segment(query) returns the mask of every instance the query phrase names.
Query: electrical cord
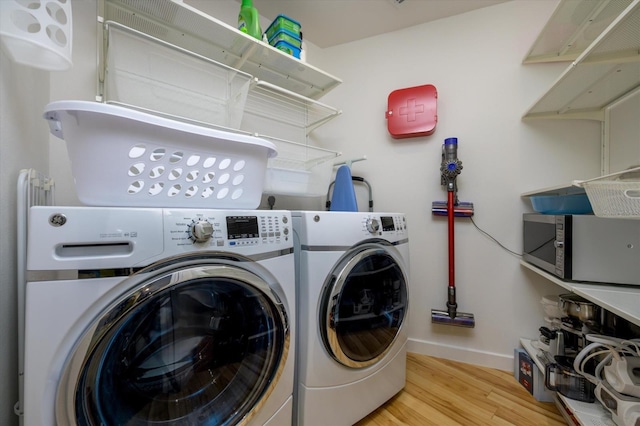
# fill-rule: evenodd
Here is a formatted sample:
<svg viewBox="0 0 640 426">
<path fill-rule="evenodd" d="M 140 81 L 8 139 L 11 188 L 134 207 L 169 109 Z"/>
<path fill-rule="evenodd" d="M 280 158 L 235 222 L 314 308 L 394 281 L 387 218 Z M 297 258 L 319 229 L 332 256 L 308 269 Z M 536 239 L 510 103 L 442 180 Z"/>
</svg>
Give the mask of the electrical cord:
<svg viewBox="0 0 640 426">
<path fill-rule="evenodd" d="M 487 232 L 483 230 L 477 225 L 473 219 L 473 217 L 469 217 L 469 218 L 476 229 L 484 235 L 493 241 L 502 248 L 508 252 L 513 255 L 521 258 L 523 253 L 519 253 L 512 250 L 508 248 Z"/>
<path fill-rule="evenodd" d="M 591 343 L 582 349 L 575 358 L 573 366 L 575 371 L 583 376 L 592 383 L 596 385 L 602 381 L 604 367 L 614 358 L 620 360 L 622 356 L 640 356 L 640 339 L 619 339 L 614 337 L 591 334 L 586 334 L 585 339 Z M 599 361 L 593 375 L 585 371 L 585 365 L 592 359 L 602 355 L 607 355 Z"/>
</svg>

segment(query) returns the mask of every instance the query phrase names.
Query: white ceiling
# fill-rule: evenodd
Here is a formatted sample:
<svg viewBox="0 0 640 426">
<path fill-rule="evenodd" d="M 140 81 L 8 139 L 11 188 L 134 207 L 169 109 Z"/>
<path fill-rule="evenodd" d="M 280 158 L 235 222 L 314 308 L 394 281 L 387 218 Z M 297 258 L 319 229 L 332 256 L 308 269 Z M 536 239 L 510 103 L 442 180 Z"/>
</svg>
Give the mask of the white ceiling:
<svg viewBox="0 0 640 426">
<path fill-rule="evenodd" d="M 510 0 L 253 0 L 253 4 L 258 10 L 261 16 L 268 19 L 267 23 L 262 23 L 264 31 L 277 15 L 281 13 L 301 23 L 302 31 L 306 40 L 322 48 L 330 47 L 405 28 L 501 3 Z"/>
<path fill-rule="evenodd" d="M 409 27 L 513 0 L 251 0 L 260 13 L 262 30 L 266 30 L 274 18 L 279 14 L 283 14 L 301 23 L 303 35 L 306 40 L 322 48 L 326 48 Z M 184 2 L 209 15 L 214 16 L 230 24 L 234 24 L 237 18 L 236 12 L 227 16 L 228 11 L 235 9 L 239 11 L 241 0 L 234 0 L 238 7 L 221 7 L 221 0 L 175 0 Z"/>
</svg>

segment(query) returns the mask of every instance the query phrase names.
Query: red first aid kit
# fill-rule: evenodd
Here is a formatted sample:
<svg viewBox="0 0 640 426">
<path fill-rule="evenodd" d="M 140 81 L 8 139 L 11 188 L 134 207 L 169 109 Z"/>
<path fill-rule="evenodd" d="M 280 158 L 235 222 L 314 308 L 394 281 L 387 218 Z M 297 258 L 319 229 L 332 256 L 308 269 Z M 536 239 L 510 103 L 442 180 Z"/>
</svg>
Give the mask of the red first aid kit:
<svg viewBox="0 0 640 426">
<path fill-rule="evenodd" d="M 435 130 L 437 119 L 437 90 L 432 84 L 413 87 L 396 90 L 389 94 L 386 115 L 388 130 L 392 137 L 397 139 L 431 135 Z"/>
</svg>

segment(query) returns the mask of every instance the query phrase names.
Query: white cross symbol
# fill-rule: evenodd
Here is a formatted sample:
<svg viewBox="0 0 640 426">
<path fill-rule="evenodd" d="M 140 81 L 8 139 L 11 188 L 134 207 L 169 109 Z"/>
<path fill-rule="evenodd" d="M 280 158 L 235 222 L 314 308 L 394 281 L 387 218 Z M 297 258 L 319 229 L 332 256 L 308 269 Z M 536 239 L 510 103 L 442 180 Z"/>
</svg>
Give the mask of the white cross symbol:
<svg viewBox="0 0 640 426">
<path fill-rule="evenodd" d="M 400 107 L 400 115 L 404 115 L 407 116 L 407 121 L 411 122 L 412 121 L 416 121 L 416 115 L 419 113 L 424 113 L 424 104 L 416 105 L 416 98 L 411 98 L 407 100 L 407 105 L 404 107 Z"/>
</svg>

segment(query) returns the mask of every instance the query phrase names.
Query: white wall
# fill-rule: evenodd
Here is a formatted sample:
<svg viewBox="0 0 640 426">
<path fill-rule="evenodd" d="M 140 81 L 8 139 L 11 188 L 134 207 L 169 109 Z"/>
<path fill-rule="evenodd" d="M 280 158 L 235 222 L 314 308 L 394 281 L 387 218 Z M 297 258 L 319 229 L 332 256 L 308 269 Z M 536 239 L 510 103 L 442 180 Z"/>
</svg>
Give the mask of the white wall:
<svg viewBox="0 0 640 426">
<path fill-rule="evenodd" d="M 611 106 L 609 113 L 609 126 L 607 127 L 606 138 L 608 144 L 608 148 L 605 152 L 605 159 L 604 163 L 606 167 L 605 173 L 612 173 L 634 167 L 640 166 L 640 89 L 636 89 L 633 93 Z"/>
<path fill-rule="evenodd" d="M 368 161 L 354 163 L 353 173 L 363 176 L 373 184 L 376 211 L 404 211 L 408 218 L 411 251 L 410 350 L 510 370 L 513 348 L 517 347 L 521 336 L 536 337 L 543 315 L 539 301 L 542 295 L 560 292 L 560 288 L 529 272 L 519 265 L 519 258 L 508 253 L 482 234 L 466 219 L 456 220 L 456 282 L 459 310 L 475 314 L 476 328 L 466 329 L 430 324 L 430 310 L 445 308 L 448 272 L 446 219 L 431 215 L 431 201 L 447 199 L 439 175 L 441 145 L 446 137 L 457 137 L 464 169 L 458 179 L 460 200 L 474 202 L 476 224 L 513 251 L 521 252 L 521 213 L 531 208 L 519 194 L 534 189 L 568 183 L 575 179 L 597 176 L 599 172 L 600 123 L 584 121 L 554 121 L 522 122 L 521 116 L 564 70 L 567 64 L 521 65 L 521 61 L 555 7 L 556 1 L 532 0 L 510 2 L 388 34 L 323 50 L 317 66 L 343 79 L 344 83 L 321 100 L 344 111 L 341 116 L 315 131 L 314 139 L 326 148 L 340 150 L 346 158 L 367 155 Z M 432 83 L 438 89 L 438 121 L 435 133 L 430 136 L 395 141 L 388 134 L 384 115 L 389 94 L 392 90 Z"/>
<path fill-rule="evenodd" d="M 5 425 L 17 424 L 17 418 L 13 412 L 13 406 L 18 400 L 17 285 L 17 274 L 16 270 L 17 258 L 17 183 L 20 170 L 32 168 L 46 174 L 48 170 L 48 128 L 41 115 L 49 94 L 49 73 L 13 63 L 4 52 L 0 52 L 0 191 L 2 195 L 0 207 L 0 343 L 0 375 L 3 379 L 3 384 L 0 388 L 0 424 Z"/>
<path fill-rule="evenodd" d="M 77 204 L 64 141 L 50 137 L 48 126 L 42 115 L 45 106 L 50 100 L 63 99 L 95 99 L 95 88 L 96 4 L 94 0 L 80 0 L 72 3 L 72 19 L 74 24 L 73 51 L 73 66 L 69 71 L 48 72 L 13 63 L 4 52 L 0 52 L 0 187 L 2 197 L 0 208 L 0 341 L 6 342 L 0 346 L 0 376 L 4 378 L 4 385 L 0 387 L 0 425 L 18 425 L 18 418 L 14 413 L 13 407 L 18 399 L 17 282 L 16 264 L 17 226 L 17 182 L 20 170 L 32 168 L 52 177 L 56 183 L 57 204 Z"/>
<path fill-rule="evenodd" d="M 410 322 L 411 350 L 511 370 L 511 356 L 520 336 L 535 336 L 543 314 L 538 301 L 543 294 L 558 293 L 560 289 L 520 267 L 518 258 L 505 252 L 463 219 L 456 221 L 456 264 L 459 309 L 476 314 L 475 330 L 431 326 L 429 310 L 445 308 L 447 271 L 446 220 L 431 217 L 431 201 L 444 199 L 446 194 L 439 185 L 440 148 L 445 137 L 458 137 L 464 169 L 458 180 L 461 200 L 475 202 L 475 223 L 513 250 L 520 251 L 521 238 L 520 214 L 530 207 L 519 195 L 528 190 L 595 176 L 599 169 L 599 124 L 591 122 L 521 122 L 520 117 L 566 67 L 562 64 L 521 66 L 521 60 L 555 6 L 556 0 L 519 0 L 385 35 L 322 50 L 309 45 L 308 61 L 345 80 L 321 101 L 344 110 L 342 115 L 314 132 L 314 143 L 343 152 L 346 159 L 367 154 L 368 161 L 355 163 L 352 171 L 372 182 L 376 210 L 406 212 L 411 232 L 411 305 Z M 0 424 L 18 424 L 11 410 L 17 397 L 15 282 L 15 185 L 19 168 L 33 167 L 50 174 L 57 183 L 57 204 L 78 204 L 64 142 L 51 136 L 47 146 L 48 130 L 40 112 L 48 100 L 68 99 L 93 100 L 95 93 L 96 41 L 95 0 L 73 0 L 74 39 L 73 68 L 67 72 L 46 73 L 11 64 L 4 55 L 1 59 L 0 106 L 0 172 L 2 189 L 0 254 L 2 294 L 0 337 L 11 343 L 0 348 L 0 371 L 11 385 L 0 389 Z M 385 113 L 387 96 L 394 89 L 432 83 L 438 90 L 438 126 L 433 136 L 393 141 L 386 131 Z M 277 208 L 298 207 L 323 208 L 324 199 L 301 200 L 278 197 Z M 219 2 L 220 18 L 233 25 L 237 2 Z"/>
</svg>

